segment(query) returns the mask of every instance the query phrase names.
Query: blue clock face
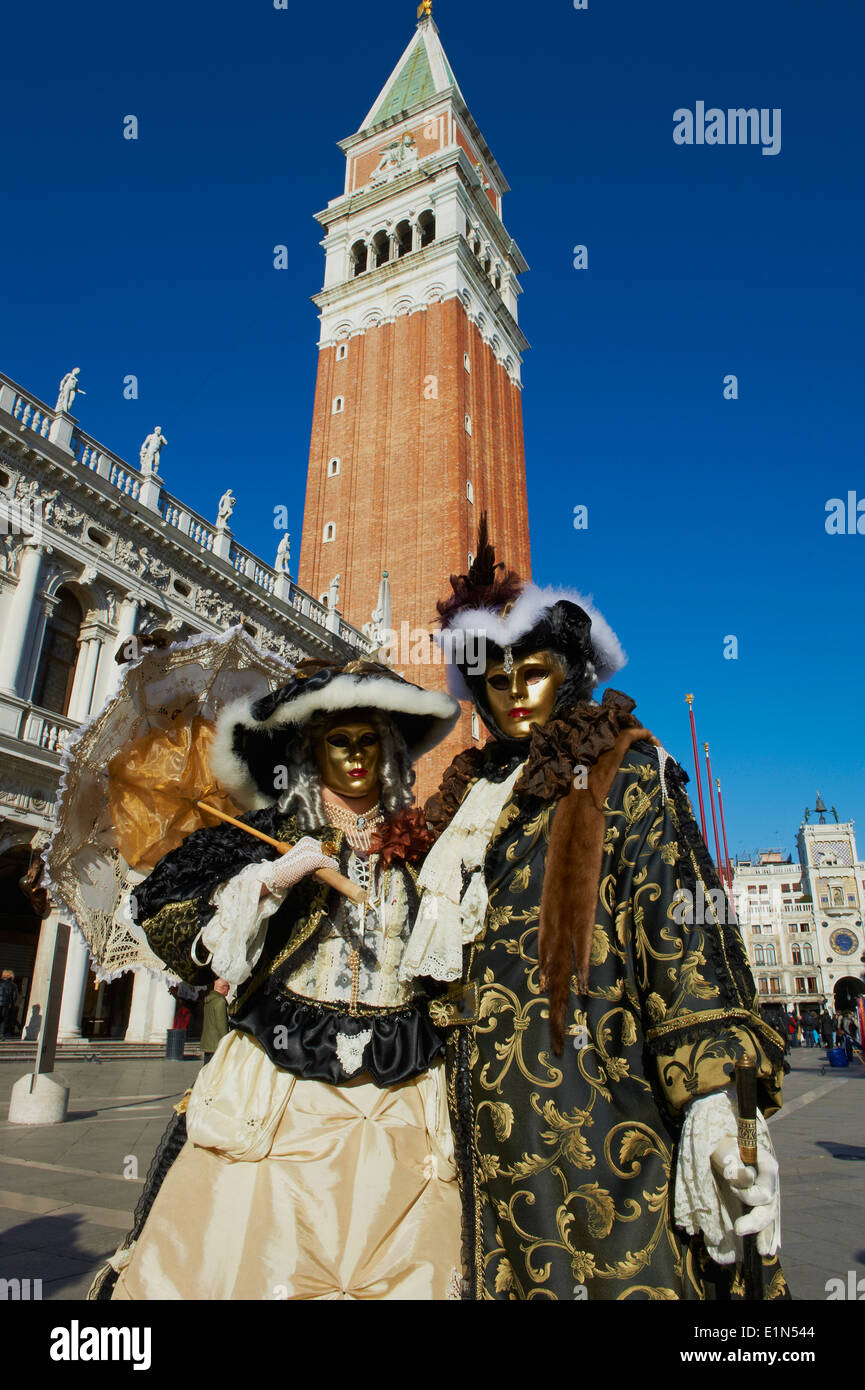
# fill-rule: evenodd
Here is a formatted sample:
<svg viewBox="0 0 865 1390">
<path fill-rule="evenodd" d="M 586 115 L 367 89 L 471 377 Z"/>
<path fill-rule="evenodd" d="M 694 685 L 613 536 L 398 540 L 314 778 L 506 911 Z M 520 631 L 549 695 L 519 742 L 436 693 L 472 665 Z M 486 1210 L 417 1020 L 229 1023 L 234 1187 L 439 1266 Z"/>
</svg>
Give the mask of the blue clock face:
<svg viewBox="0 0 865 1390">
<path fill-rule="evenodd" d="M 858 937 L 851 931 L 846 929 L 838 929 L 832 933 L 829 939 L 830 947 L 837 955 L 844 956 L 853 954 L 859 947 Z"/>
</svg>

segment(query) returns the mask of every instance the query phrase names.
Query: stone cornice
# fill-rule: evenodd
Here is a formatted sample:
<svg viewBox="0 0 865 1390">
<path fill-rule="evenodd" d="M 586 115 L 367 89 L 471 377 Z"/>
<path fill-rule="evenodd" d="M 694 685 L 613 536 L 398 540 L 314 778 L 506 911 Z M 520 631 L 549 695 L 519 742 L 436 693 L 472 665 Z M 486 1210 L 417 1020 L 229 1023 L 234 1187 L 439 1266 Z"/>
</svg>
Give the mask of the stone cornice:
<svg viewBox="0 0 865 1390">
<path fill-rule="evenodd" d="M 6 412 L 0 413 L 0 455 L 11 469 L 53 491 L 78 508 L 83 517 L 82 536 L 73 536 L 58 525 L 43 523 L 44 541 L 72 562 L 83 567 L 96 566 L 101 580 L 108 588 L 133 594 L 137 599 L 205 631 L 219 632 L 225 626 L 207 616 L 173 589 L 165 590 L 131 571 L 99 545 L 83 541 L 88 526 L 109 530 L 113 539 L 126 540 L 136 547 L 146 545 L 152 555 L 184 579 L 210 590 L 251 619 L 277 631 L 285 639 L 324 657 L 336 649 L 349 654 L 355 651 L 334 634 L 319 628 L 291 605 L 248 582 L 229 561 L 199 547 L 191 538 L 130 496 L 120 493 L 105 477 L 71 461 L 70 455 L 39 435 L 28 441 L 10 428 Z"/>
</svg>

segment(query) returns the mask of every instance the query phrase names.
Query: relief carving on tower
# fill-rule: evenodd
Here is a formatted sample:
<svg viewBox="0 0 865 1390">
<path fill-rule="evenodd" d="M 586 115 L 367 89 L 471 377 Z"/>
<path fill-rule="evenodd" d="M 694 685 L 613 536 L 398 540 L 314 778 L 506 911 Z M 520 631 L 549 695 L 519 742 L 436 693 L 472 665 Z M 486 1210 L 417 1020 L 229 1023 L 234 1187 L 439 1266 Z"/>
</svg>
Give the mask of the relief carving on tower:
<svg viewBox="0 0 865 1390">
<path fill-rule="evenodd" d="M 401 136 L 383 147 L 378 165 L 374 168 L 370 176 L 370 183 L 375 185 L 389 182 L 418 163 L 418 148 L 415 139 L 408 131 Z"/>
</svg>

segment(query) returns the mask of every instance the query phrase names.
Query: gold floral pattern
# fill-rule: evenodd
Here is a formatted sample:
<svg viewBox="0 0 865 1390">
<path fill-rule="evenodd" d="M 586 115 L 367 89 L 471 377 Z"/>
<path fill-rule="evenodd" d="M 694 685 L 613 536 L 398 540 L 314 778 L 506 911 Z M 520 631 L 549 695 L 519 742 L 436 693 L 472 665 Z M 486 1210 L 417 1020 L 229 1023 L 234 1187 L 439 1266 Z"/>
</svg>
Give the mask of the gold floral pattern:
<svg viewBox="0 0 865 1390">
<path fill-rule="evenodd" d="M 730 1062 L 746 1053 L 756 1056 L 763 1090 L 761 1105 L 770 1112 L 779 1102 L 780 1042 L 755 1012 L 755 993 L 737 931 L 717 924 L 681 924 L 670 910 L 678 891 L 708 877 L 693 848 L 693 816 L 683 791 L 675 787 L 662 796 L 656 753 L 643 743 L 628 752 L 604 808 L 607 820 L 588 996 L 571 995 L 563 1057 L 551 1051 L 548 1002 L 539 975 L 537 945 L 540 896 L 553 804 L 515 795 L 502 814 L 485 861 L 490 904 L 483 934 L 467 953 L 467 979 L 477 985 L 479 1004 L 475 1026 L 456 1030 L 449 1049 L 449 1096 L 463 1150 L 462 1180 L 470 1265 L 465 1274 L 474 1297 L 515 1299 L 608 1299 L 680 1299 L 735 1295 L 734 1272 L 710 1264 L 701 1243 L 674 1230 L 670 1217 L 675 1145 L 683 1108 L 692 1098 L 727 1085 Z M 784 1296 L 782 1274 L 776 1269 L 767 1296 Z"/>
</svg>

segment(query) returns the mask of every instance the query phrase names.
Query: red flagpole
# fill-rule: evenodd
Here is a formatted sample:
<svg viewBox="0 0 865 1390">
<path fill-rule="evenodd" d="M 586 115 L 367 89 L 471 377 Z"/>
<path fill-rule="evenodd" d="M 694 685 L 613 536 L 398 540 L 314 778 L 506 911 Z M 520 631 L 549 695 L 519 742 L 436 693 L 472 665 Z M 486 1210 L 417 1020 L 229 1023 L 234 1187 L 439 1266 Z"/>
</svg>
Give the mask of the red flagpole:
<svg viewBox="0 0 865 1390">
<path fill-rule="evenodd" d="M 726 835 L 725 823 L 720 778 L 716 779 L 718 798 L 718 803 L 727 872 L 728 884 L 732 890 L 732 873 Z"/>
<path fill-rule="evenodd" d="M 714 791 L 712 784 L 712 776 L 709 752 L 709 744 L 705 741 L 704 746 L 706 759 L 708 783 L 716 852 L 716 863 L 722 882 L 724 876 L 720 848 L 715 810 Z"/>
<path fill-rule="evenodd" d="M 690 725 L 692 737 L 699 806 L 701 829 L 704 840 L 708 846 L 706 839 L 706 831 L 704 805 L 698 751 L 696 731 L 693 710 L 694 695 L 689 693 L 685 698 L 689 706 Z"/>
</svg>

